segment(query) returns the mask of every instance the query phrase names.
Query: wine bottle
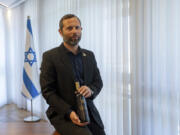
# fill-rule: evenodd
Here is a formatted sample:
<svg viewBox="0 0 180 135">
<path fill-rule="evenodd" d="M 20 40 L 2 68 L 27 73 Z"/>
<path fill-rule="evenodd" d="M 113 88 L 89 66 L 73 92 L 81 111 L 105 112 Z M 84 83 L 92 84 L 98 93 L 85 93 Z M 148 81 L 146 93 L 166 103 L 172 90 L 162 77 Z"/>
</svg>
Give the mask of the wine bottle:
<svg viewBox="0 0 180 135">
<path fill-rule="evenodd" d="M 79 93 L 79 90 L 80 86 L 79 82 L 75 82 L 76 90 L 76 95 L 77 109 L 77 113 L 82 123 L 83 122 L 90 122 L 89 113 L 88 112 L 86 100 L 84 96 Z"/>
</svg>

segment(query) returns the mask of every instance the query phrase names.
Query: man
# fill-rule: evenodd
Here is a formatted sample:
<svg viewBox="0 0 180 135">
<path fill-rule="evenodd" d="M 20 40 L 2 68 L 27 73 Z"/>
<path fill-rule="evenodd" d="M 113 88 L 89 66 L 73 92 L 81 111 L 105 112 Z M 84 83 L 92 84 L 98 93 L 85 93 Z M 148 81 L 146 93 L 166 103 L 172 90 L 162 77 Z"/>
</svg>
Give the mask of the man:
<svg viewBox="0 0 180 135">
<path fill-rule="evenodd" d="M 92 52 L 84 49 L 81 49 L 78 44 L 81 38 L 81 33 L 82 29 L 80 19 L 76 16 L 72 14 L 67 14 L 61 18 L 59 25 L 59 32 L 63 39 L 63 43 L 58 47 L 48 51 L 43 54 L 43 59 L 41 67 L 40 82 L 43 96 L 49 105 L 49 107 L 46 113 L 51 123 L 60 134 L 65 135 L 105 135 L 104 128 L 102 121 L 98 112 L 93 102 L 93 100 L 99 93 L 102 87 L 102 82 L 100 74 L 98 69 L 94 55 Z M 79 81 L 81 86 L 79 91 L 86 99 L 88 109 L 90 118 L 90 123 L 82 123 L 79 118 L 76 112 L 76 96 L 75 92 L 76 90 L 75 85 L 75 81 Z"/>
</svg>

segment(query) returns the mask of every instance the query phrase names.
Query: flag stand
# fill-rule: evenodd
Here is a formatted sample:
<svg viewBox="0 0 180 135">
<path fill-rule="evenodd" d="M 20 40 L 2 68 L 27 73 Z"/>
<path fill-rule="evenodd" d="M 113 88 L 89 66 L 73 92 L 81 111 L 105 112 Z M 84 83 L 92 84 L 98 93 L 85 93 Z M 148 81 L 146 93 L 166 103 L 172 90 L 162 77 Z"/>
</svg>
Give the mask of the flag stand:
<svg viewBox="0 0 180 135">
<path fill-rule="evenodd" d="M 40 118 L 36 116 L 33 116 L 33 111 L 32 98 L 31 101 L 31 116 L 29 116 L 25 118 L 24 117 L 24 122 L 36 122 L 40 121 Z"/>
</svg>

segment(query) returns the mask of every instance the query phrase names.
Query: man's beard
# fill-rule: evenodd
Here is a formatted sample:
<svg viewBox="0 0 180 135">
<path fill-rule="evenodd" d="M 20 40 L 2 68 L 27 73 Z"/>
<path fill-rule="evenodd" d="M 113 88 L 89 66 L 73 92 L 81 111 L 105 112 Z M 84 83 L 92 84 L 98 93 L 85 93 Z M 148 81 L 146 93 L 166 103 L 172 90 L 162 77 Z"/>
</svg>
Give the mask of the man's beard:
<svg viewBox="0 0 180 135">
<path fill-rule="evenodd" d="M 81 39 L 81 34 L 80 36 L 74 35 L 72 36 L 74 37 L 68 37 L 64 36 L 63 38 L 64 42 L 71 46 L 74 46 L 78 44 Z"/>
</svg>

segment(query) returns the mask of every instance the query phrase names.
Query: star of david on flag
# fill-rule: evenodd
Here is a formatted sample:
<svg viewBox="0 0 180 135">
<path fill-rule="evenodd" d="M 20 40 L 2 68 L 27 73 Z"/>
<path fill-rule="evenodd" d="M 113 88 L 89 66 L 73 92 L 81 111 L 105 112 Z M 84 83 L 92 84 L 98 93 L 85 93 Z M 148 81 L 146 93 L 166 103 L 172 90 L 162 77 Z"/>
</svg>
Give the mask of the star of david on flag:
<svg viewBox="0 0 180 135">
<path fill-rule="evenodd" d="M 32 49 L 31 46 L 27 52 L 25 52 L 25 58 L 24 62 L 27 62 L 32 66 L 34 62 L 37 62 L 36 58 L 36 54 L 35 53 Z M 29 58 L 32 56 L 32 59 Z"/>
<path fill-rule="evenodd" d="M 27 22 L 26 39 L 25 51 L 24 56 L 25 54 L 24 59 L 23 78 L 23 82 L 22 93 L 26 98 L 31 99 L 32 99 L 38 96 L 40 93 L 39 77 L 38 73 L 37 60 L 34 46 L 32 30 L 30 18 L 28 16 Z"/>
</svg>

